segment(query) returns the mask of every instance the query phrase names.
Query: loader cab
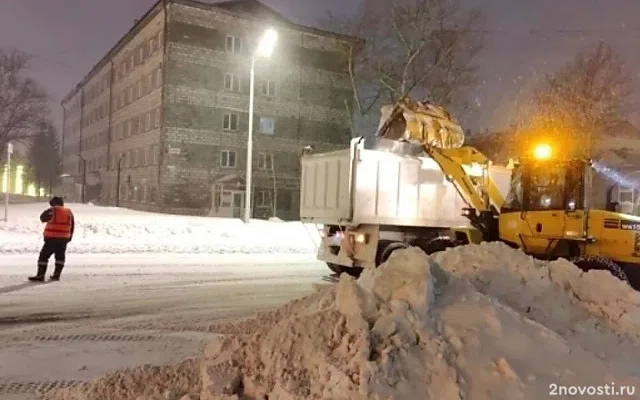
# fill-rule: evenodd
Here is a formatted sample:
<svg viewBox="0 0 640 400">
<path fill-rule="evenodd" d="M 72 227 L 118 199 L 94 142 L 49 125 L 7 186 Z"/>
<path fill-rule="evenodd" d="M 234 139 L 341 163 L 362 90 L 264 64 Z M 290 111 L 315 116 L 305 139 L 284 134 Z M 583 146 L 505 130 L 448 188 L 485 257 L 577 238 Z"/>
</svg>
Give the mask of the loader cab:
<svg viewBox="0 0 640 400">
<path fill-rule="evenodd" d="M 578 250 L 568 243 L 584 238 L 587 224 L 585 211 L 588 207 L 587 195 L 590 189 L 590 166 L 587 160 L 542 160 L 533 158 L 520 161 L 513 170 L 510 190 L 501 209 L 499 220 L 500 239 L 536 256 L 553 258 L 559 256 L 570 256 Z"/>
<path fill-rule="evenodd" d="M 556 210 L 569 212 L 579 210 L 584 210 L 587 206 L 587 195 L 590 184 L 591 170 L 589 162 L 585 160 L 546 160 L 527 159 L 518 161 L 513 170 L 509 191 L 501 208 L 501 213 Z"/>
</svg>

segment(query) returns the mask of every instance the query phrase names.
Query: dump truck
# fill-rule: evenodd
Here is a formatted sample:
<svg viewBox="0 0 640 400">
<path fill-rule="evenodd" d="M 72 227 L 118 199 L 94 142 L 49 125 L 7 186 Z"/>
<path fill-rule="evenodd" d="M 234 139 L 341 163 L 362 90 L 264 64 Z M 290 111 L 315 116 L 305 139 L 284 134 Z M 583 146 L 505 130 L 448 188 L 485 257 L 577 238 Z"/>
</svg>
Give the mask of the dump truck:
<svg viewBox="0 0 640 400">
<path fill-rule="evenodd" d="M 365 268 L 374 268 L 386 261 L 393 251 L 411 246 L 419 247 L 429 254 L 456 246 L 487 241 L 500 241 L 540 259 L 567 258 L 584 271 L 595 269 L 606 270 L 637 288 L 640 268 L 640 217 L 619 213 L 613 206 L 595 207 L 592 182 L 595 174 L 591 160 L 565 157 L 554 153 L 552 144 L 542 142 L 531 148 L 526 156 L 514 157 L 507 166 L 497 166 L 474 147 L 465 146 L 461 126 L 444 109 L 427 103 L 405 99 L 383 109 L 378 132 L 369 150 L 363 138 L 354 138 L 349 149 L 320 154 L 309 153 L 302 156 L 300 215 L 302 222 L 321 224 L 321 240 L 317 257 L 336 273 L 345 272 L 356 276 Z"/>
</svg>

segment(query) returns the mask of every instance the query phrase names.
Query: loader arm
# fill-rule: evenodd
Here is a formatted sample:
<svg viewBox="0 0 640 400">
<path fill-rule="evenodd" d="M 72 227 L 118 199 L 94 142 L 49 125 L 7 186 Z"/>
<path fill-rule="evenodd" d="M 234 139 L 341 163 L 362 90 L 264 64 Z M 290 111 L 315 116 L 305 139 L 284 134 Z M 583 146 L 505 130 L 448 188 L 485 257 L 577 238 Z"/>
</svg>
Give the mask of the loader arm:
<svg viewBox="0 0 640 400">
<path fill-rule="evenodd" d="M 497 212 L 502 206 L 504 199 L 493 179 L 489 176 L 488 169 L 490 162 L 484 155 L 474 148 L 470 147 L 466 147 L 443 149 L 430 146 L 424 146 L 425 151 L 439 166 L 447 178 L 453 183 L 468 206 L 474 209 L 479 213 L 486 212 Z M 481 176 L 475 176 L 469 173 L 464 167 L 473 168 L 474 164 L 481 168 Z"/>
</svg>

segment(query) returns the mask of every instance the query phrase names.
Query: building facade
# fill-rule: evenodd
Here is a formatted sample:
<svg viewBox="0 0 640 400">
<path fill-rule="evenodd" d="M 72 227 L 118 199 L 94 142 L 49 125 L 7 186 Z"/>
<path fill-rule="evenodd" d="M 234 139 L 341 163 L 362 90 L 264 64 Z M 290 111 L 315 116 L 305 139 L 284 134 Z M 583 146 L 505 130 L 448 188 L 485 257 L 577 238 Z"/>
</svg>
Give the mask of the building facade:
<svg viewBox="0 0 640 400">
<path fill-rule="evenodd" d="M 68 196 L 107 205 L 118 205 L 137 209 L 239 218 L 243 210 L 248 127 L 249 75 L 252 54 L 262 33 L 271 26 L 278 31 L 278 41 L 271 59 L 256 59 L 253 143 L 253 217 L 297 218 L 299 210 L 300 171 L 299 154 L 303 147 L 311 145 L 318 151 L 327 151 L 347 146 L 350 138 L 348 110 L 353 99 L 347 67 L 349 48 L 357 43 L 353 38 L 295 25 L 255 0 L 237 0 L 211 5 L 189 0 L 165 0 L 157 3 L 64 100 L 64 169 Z"/>
</svg>

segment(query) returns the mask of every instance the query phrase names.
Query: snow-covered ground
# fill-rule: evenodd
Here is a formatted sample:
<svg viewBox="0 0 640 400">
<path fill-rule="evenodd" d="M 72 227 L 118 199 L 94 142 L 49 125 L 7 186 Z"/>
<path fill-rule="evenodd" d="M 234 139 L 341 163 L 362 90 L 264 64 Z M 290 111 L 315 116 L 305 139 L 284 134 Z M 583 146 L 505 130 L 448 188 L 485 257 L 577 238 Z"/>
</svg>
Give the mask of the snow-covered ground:
<svg viewBox="0 0 640 400">
<path fill-rule="evenodd" d="M 314 254 L 320 239 L 316 225 L 303 223 L 253 220 L 247 225 L 238 219 L 229 219 L 170 215 L 136 211 L 121 208 L 76 204 L 68 204 L 76 216 L 76 232 L 69 248 L 70 253 L 94 254 L 99 253 L 120 254 L 124 253 L 151 254 L 252 254 Z M 43 225 L 39 220 L 39 215 L 49 205 L 45 203 L 14 204 L 9 207 L 9 222 L 0 222 L 0 254 L 33 254 L 39 252 L 42 242 Z"/>
<path fill-rule="evenodd" d="M 36 271 L 33 256 L 11 255 L 0 256 L 0 400 L 31 400 L 36 398 L 35 393 L 44 388 L 76 384 L 96 378 L 113 370 L 147 364 L 161 365 L 178 362 L 201 352 L 204 344 L 216 337 L 216 328 L 210 326 L 219 320 L 233 319 L 282 305 L 288 301 L 313 292 L 313 285 L 327 283 L 322 279 L 329 271 L 324 264 L 302 254 L 286 255 L 286 262 L 281 255 L 220 255 L 212 258 L 197 254 L 167 255 L 154 259 L 148 254 L 131 254 L 103 256 L 98 254 L 81 254 L 72 256 L 60 282 L 33 284 L 25 282 L 25 276 Z M 22 261 L 30 257 L 29 265 Z"/>
</svg>

